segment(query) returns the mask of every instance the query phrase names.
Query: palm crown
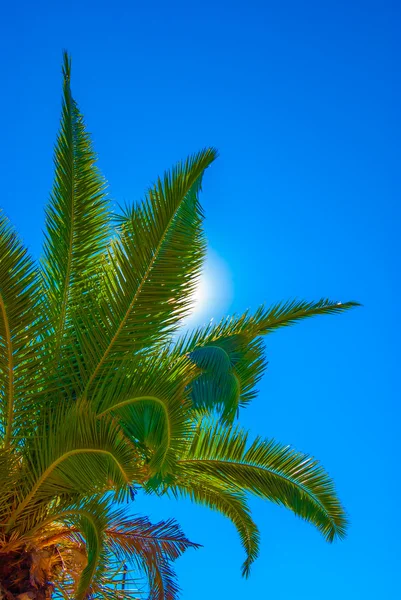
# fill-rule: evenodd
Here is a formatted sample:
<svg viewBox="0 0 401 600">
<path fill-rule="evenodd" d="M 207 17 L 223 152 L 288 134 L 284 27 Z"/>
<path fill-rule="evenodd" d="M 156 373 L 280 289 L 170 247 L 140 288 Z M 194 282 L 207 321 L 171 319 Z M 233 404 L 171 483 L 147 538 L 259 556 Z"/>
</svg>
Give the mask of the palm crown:
<svg viewBox="0 0 401 600">
<path fill-rule="evenodd" d="M 0 486 L 0 596 L 7 598 L 128 598 L 137 595 L 129 581 L 141 569 L 148 575 L 151 600 L 173 600 L 179 593 L 171 564 L 188 547 L 194 547 L 173 520 L 152 525 L 146 517 L 132 517 L 123 506 L 140 486 L 149 493 L 186 496 L 227 516 L 236 525 L 246 556 L 242 573 L 247 576 L 258 553 L 259 535 L 246 503 L 248 492 L 284 506 L 316 526 L 328 541 L 344 536 L 347 520 L 330 478 L 314 459 L 272 440 L 250 439 L 235 423 L 239 409 L 251 401 L 265 366 L 263 335 L 308 317 L 345 311 L 356 303 L 292 301 L 225 319 L 177 339 L 176 332 L 191 306 L 206 249 L 198 197 L 204 173 L 216 156 L 215 149 L 206 149 L 176 165 L 149 189 L 143 203 L 126 208 L 117 218 L 110 213 L 105 183 L 96 166 L 96 158 L 81 114 L 70 92 L 70 58 L 64 54 L 61 126 L 55 152 L 55 180 L 47 211 L 43 256 L 39 266 L 33 262 L 4 215 L 0 216 Z"/>
</svg>

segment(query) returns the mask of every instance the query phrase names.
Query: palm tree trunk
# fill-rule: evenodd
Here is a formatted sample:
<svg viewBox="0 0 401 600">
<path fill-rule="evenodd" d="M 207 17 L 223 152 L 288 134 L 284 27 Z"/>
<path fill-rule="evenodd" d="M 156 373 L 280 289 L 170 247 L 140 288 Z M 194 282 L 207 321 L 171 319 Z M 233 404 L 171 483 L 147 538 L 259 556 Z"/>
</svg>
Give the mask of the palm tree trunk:
<svg viewBox="0 0 401 600">
<path fill-rule="evenodd" d="M 52 598 L 53 587 L 47 580 L 46 574 L 45 570 L 37 566 L 34 554 L 29 552 L 10 552 L 4 554 L 0 553 L 0 600 L 48 600 Z"/>
</svg>

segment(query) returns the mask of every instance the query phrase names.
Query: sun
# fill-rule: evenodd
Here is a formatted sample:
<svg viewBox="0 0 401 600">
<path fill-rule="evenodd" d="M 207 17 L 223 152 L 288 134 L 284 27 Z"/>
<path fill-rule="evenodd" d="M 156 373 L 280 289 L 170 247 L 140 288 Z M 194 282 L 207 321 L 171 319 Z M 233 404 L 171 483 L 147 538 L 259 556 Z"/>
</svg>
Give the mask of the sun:
<svg viewBox="0 0 401 600">
<path fill-rule="evenodd" d="M 230 272 L 225 262 L 218 256 L 216 252 L 209 248 L 207 254 L 205 265 L 194 292 L 192 296 L 192 309 L 191 313 L 187 319 L 185 325 L 191 326 L 204 324 L 212 319 L 219 318 L 223 312 L 227 309 L 231 301 L 232 295 L 232 284 Z"/>
<path fill-rule="evenodd" d="M 192 314 L 199 313 L 204 311 L 208 304 L 208 300 L 211 295 L 213 284 L 209 274 L 203 273 L 200 277 L 192 297 L 193 306 L 192 310 Z"/>
</svg>

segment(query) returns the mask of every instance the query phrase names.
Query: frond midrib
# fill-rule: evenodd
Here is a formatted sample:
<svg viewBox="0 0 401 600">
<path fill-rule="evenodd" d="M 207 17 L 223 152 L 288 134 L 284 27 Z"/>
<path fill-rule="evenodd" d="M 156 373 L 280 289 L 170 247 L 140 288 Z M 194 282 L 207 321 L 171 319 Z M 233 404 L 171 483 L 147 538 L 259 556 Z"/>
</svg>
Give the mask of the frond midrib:
<svg viewBox="0 0 401 600">
<path fill-rule="evenodd" d="M 80 448 L 78 449 L 70 450 L 59 457 L 48 467 L 40 477 L 29 493 L 25 498 L 21 504 L 17 507 L 12 515 L 9 523 L 7 529 L 8 532 L 14 524 L 17 518 L 33 498 L 41 486 L 52 473 L 57 466 L 72 456 L 79 454 L 94 454 L 94 453 L 106 455 L 113 459 L 128 485 L 129 481 L 129 477 L 116 457 L 109 450 L 90 448 Z"/>
<path fill-rule="evenodd" d="M 4 442 L 4 447 L 9 448 L 11 441 L 13 421 L 14 405 L 14 370 L 13 347 L 9 322 L 7 311 L 3 296 L 0 290 L 0 307 L 3 319 L 5 331 L 5 340 L 7 348 L 8 362 L 8 391 L 7 406 L 8 404 L 7 413 L 6 430 Z"/>
<path fill-rule="evenodd" d="M 112 348 L 119 336 L 146 282 L 156 260 L 165 242 L 171 227 L 183 203 L 188 196 L 189 190 L 187 190 L 173 214 L 169 220 L 150 262 L 150 263 L 144 275 L 141 280 L 133 299 L 130 304 L 114 335 L 89 379 L 84 392 L 84 396 L 86 396 L 97 374 L 104 363 Z M 196 181 L 190 187 L 192 188 Z"/>
<path fill-rule="evenodd" d="M 72 118 L 73 110 L 72 106 L 73 102 L 69 85 L 69 78 L 66 78 L 66 102 L 68 109 L 68 123 L 69 144 L 67 144 L 69 154 L 69 158 L 71 166 L 71 179 L 72 183 L 70 191 L 71 213 L 71 217 L 69 243 L 67 263 L 66 272 L 63 284 L 63 288 L 60 315 L 58 322 L 58 327 L 56 333 L 55 357 L 56 363 L 62 341 L 67 309 L 67 305 L 70 294 L 70 283 L 72 268 L 74 241 L 75 203 L 75 169 L 74 150 L 73 146 L 74 140 Z"/>
</svg>

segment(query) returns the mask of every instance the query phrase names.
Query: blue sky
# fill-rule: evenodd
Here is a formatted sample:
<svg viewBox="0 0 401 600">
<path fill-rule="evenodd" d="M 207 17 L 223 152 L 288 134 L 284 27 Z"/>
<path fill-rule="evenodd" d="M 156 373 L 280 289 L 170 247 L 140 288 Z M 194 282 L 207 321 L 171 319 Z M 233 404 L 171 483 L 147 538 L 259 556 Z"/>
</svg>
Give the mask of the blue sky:
<svg viewBox="0 0 401 600">
<path fill-rule="evenodd" d="M 241 423 L 253 432 L 291 444 L 318 457 L 335 480 L 352 522 L 347 540 L 330 546 L 309 526 L 280 508 L 255 500 L 251 504 L 262 535 L 262 552 L 249 581 L 240 579 L 242 551 L 233 527 L 218 515 L 190 504 L 140 499 L 137 508 L 155 519 L 176 516 L 190 538 L 204 545 L 204 549 L 189 553 L 177 563 L 184 600 L 238 600 L 248 598 L 283 600 L 394 599 L 401 596 L 398 572 L 400 556 L 399 409 L 399 249 L 400 196 L 399 161 L 400 117 L 399 40 L 400 7 L 395 1 L 285 1 L 121 2 L 45 2 L 4 4 L 0 22 L 2 143 L 0 149 L 3 191 L 1 203 L 35 256 L 40 253 L 43 210 L 52 182 L 52 152 L 59 119 L 61 50 L 66 47 L 73 55 L 73 91 L 83 110 L 115 202 L 134 201 L 155 177 L 177 160 L 208 144 L 218 147 L 221 159 L 207 173 L 202 197 L 210 246 L 229 271 L 233 296 L 209 314 L 238 311 L 296 296 L 308 299 L 360 300 L 365 306 L 348 314 L 309 321 L 268 337 L 269 368 L 256 401 L 241 416 Z"/>
</svg>

